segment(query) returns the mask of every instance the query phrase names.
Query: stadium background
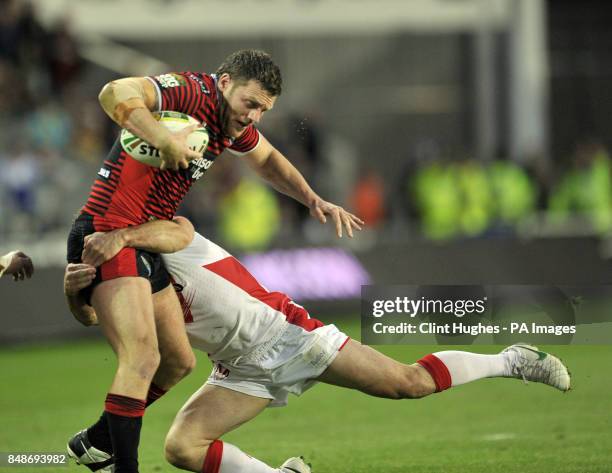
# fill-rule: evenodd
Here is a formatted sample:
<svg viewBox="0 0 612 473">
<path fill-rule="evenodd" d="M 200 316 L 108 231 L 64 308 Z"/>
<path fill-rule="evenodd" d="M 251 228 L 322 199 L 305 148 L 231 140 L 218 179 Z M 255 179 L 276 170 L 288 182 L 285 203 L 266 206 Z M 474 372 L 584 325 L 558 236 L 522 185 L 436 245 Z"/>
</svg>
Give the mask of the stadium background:
<svg viewBox="0 0 612 473">
<path fill-rule="evenodd" d="M 91 0 L 2 0 L 0 12 L 0 254 L 18 247 L 32 255 L 37 269 L 34 280 L 19 284 L 0 280 L 2 322 L 0 364 L 4 387 L 0 394 L 0 451 L 60 451 L 67 435 L 95 416 L 112 369 L 112 355 L 93 329 L 80 328 L 65 309 L 60 287 L 67 231 L 117 130 L 96 104 L 99 88 L 114 77 L 194 69 L 212 71 L 229 52 L 249 46 L 268 50 L 283 68 L 284 96 L 262 124 L 263 133 L 289 157 L 324 197 L 349 207 L 368 222 L 368 228 L 354 240 L 335 241 L 331 229 L 311 222 L 304 209 L 264 187 L 235 158 L 223 157 L 191 192 L 181 209 L 205 235 L 237 253 L 268 286 L 286 291 L 322 319 L 333 320 L 358 338 L 359 286 L 366 283 L 604 285 L 611 281 L 612 198 L 609 119 L 612 111 L 610 17 L 604 1 L 534 0 L 285 0 L 249 1 L 143 0 L 98 2 Z M 540 387 L 494 380 L 407 405 L 369 399 L 321 386 L 283 412 L 273 411 L 231 435 L 247 451 L 272 462 L 299 452 L 314 457 L 316 471 L 488 471 L 611 472 L 609 383 L 603 376 L 612 353 L 609 346 L 557 348 L 574 372 L 577 390 L 564 397 Z M 171 471 L 162 460 L 161 441 L 174 412 L 207 372 L 206 360 L 200 359 L 200 368 L 148 416 L 142 458 L 149 471 Z M 386 352 L 410 361 L 434 347 L 385 347 Z"/>
</svg>

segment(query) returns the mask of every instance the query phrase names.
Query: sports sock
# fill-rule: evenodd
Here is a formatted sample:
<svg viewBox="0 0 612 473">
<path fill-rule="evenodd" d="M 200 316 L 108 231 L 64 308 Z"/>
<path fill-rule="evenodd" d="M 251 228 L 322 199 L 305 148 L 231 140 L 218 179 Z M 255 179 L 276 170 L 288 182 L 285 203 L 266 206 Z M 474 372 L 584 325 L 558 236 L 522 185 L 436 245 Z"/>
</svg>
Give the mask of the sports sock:
<svg viewBox="0 0 612 473">
<path fill-rule="evenodd" d="M 202 473 L 279 473 L 281 470 L 277 468 L 273 468 L 258 460 L 244 453 L 240 449 L 233 445 L 216 439 L 209 447 L 204 462 Z"/>
<path fill-rule="evenodd" d="M 87 435 L 90 442 L 94 447 L 108 453 L 112 453 L 113 449 L 110 435 L 108 422 L 106 416 L 106 412 L 103 412 L 101 416 L 97 422 L 87 429 Z M 147 395 L 146 406 L 147 407 L 168 392 L 152 382 Z"/>
<path fill-rule="evenodd" d="M 501 377 L 510 375 L 511 358 L 512 354 L 504 353 L 489 355 L 460 351 L 443 351 L 428 355 L 417 361 L 422 366 L 428 371 L 436 383 L 437 391 L 441 391 L 456 386 L 487 377 Z"/>
<path fill-rule="evenodd" d="M 106 415 L 106 411 L 104 411 L 97 422 L 87 429 L 87 436 L 91 444 L 96 448 L 109 454 L 113 452 L 112 444 L 110 436 L 108 423 Z"/>
<path fill-rule="evenodd" d="M 148 407 L 149 406 L 165 394 L 167 393 L 167 390 L 164 390 L 154 383 L 151 383 L 148 393 L 147 392 L 146 407 Z"/>
<path fill-rule="evenodd" d="M 105 406 L 106 418 L 108 423 L 115 461 L 114 473 L 138 473 L 138 449 L 142 419 L 145 409 L 145 401 L 124 396 L 109 393 L 106 398 Z"/>
</svg>

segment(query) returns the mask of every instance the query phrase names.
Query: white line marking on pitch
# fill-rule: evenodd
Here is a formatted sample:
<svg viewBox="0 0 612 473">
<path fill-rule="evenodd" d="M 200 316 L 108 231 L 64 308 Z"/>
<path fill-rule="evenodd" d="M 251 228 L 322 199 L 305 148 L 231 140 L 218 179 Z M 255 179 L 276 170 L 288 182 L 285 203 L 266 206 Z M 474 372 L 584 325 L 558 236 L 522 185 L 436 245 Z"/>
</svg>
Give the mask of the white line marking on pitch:
<svg viewBox="0 0 612 473">
<path fill-rule="evenodd" d="M 480 437 L 481 440 L 486 441 L 502 441 L 516 438 L 518 436 L 514 433 L 493 433 L 491 434 L 487 434 Z"/>
</svg>

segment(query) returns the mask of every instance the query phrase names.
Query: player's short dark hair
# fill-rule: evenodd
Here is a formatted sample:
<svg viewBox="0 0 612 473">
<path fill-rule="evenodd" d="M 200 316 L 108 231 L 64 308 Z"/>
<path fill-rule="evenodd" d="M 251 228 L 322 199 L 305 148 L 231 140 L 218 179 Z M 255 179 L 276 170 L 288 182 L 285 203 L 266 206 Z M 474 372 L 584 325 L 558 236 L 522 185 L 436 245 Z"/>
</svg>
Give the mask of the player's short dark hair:
<svg viewBox="0 0 612 473">
<path fill-rule="evenodd" d="M 229 74 L 233 80 L 242 80 L 246 82 L 250 80 L 255 80 L 260 83 L 264 90 L 276 97 L 281 94 L 282 86 L 282 79 L 280 69 L 274 62 L 269 54 L 261 50 L 248 49 L 237 51 L 229 55 L 217 69 L 216 74 L 219 76 L 225 73 Z"/>
</svg>

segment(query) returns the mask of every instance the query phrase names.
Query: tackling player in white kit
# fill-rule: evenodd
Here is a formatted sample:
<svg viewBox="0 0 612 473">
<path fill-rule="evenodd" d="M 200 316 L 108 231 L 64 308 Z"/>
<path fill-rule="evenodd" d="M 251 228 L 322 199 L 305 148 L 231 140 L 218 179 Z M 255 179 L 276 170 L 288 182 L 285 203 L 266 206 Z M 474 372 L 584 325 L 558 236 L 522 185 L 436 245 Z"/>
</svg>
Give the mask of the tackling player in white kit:
<svg viewBox="0 0 612 473">
<path fill-rule="evenodd" d="M 178 468 L 200 473 L 310 473 L 310 467 L 300 458 L 291 458 L 278 468 L 273 468 L 244 453 L 235 446 L 219 440 L 222 435 L 253 418 L 267 407 L 286 405 L 289 392 L 299 395 L 318 381 L 359 390 L 370 395 L 396 399 L 421 397 L 472 381 L 488 377 L 512 377 L 545 383 L 565 392 L 570 389 L 570 377 L 561 360 L 527 345 L 513 345 L 495 356 L 458 351 L 445 351 L 427 355 L 413 364 L 400 363 L 348 337 L 332 325 L 326 325 L 310 317 L 306 310 L 281 293 L 268 291 L 229 253 L 197 233 L 186 219 L 178 217 L 173 221 L 156 221 L 111 232 L 92 234 L 86 242 L 85 249 L 96 265 L 111 258 L 127 245 L 161 253 L 176 250 L 176 241 L 192 241 L 184 250 L 162 256 L 183 307 L 186 331 L 193 347 L 208 353 L 213 363 L 213 371 L 207 381 L 181 408 L 166 438 L 166 459 Z M 77 319 L 86 325 L 96 324 L 96 314 L 77 294 L 95 278 L 95 267 L 82 264 L 72 264 L 67 267 L 64 284 L 71 310 Z M 104 471 L 112 471 L 112 452 L 104 452 L 92 445 L 83 431 L 71 440 L 68 453 L 85 466 L 104 465 Z"/>
</svg>

